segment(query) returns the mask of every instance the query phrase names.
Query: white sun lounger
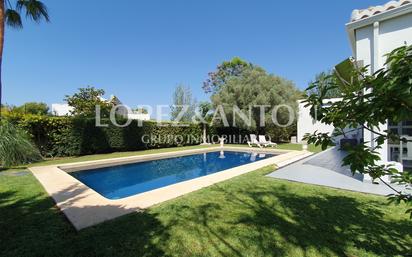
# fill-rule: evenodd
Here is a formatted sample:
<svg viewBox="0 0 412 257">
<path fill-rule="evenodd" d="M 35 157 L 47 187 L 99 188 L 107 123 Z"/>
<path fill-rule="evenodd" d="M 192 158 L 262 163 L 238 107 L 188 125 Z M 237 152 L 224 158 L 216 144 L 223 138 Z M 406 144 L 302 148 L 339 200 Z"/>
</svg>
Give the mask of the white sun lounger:
<svg viewBox="0 0 412 257">
<path fill-rule="evenodd" d="M 250 134 L 250 141 L 247 142 L 250 148 L 251 147 L 254 145 L 256 145 L 261 148 L 262 148 L 262 146 L 257 139 L 257 136 L 254 134 Z"/>
<path fill-rule="evenodd" d="M 267 141 L 265 135 L 259 135 L 259 141 L 260 145 L 263 145 L 265 147 L 271 146 L 272 147 L 276 147 L 277 145 L 276 143 L 269 141 Z"/>
</svg>

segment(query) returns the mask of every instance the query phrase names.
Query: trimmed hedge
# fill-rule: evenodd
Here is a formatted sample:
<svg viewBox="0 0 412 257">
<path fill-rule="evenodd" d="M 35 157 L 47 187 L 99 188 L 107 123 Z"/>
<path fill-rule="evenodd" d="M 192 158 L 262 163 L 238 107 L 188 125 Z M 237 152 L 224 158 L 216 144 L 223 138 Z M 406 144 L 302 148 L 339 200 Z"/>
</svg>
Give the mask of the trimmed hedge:
<svg viewBox="0 0 412 257">
<path fill-rule="evenodd" d="M 287 127 L 280 127 L 273 125 L 267 125 L 266 127 L 260 128 L 256 131 L 253 131 L 246 129 L 235 127 L 210 127 L 208 130 L 208 135 L 214 135 L 225 136 L 229 139 L 227 139 L 228 143 L 233 143 L 237 144 L 246 143 L 248 138 L 250 134 L 266 135 L 271 141 L 276 142 L 290 142 L 291 136 L 297 135 L 297 129 L 296 124 L 292 124 L 291 126 Z"/>
<path fill-rule="evenodd" d="M 34 142 L 39 149 L 43 156 L 49 157 L 60 156 L 73 156 L 100 153 L 106 153 L 118 151 L 129 151 L 154 148 L 161 148 L 179 146 L 192 145 L 200 143 L 202 130 L 200 124 L 184 124 L 187 126 L 177 126 L 171 123 L 163 123 L 159 126 L 156 122 L 150 121 L 144 121 L 141 126 L 138 126 L 138 121 L 134 120 L 126 127 L 118 127 L 114 125 L 107 119 L 102 119 L 101 124 L 107 124 L 107 127 L 98 127 L 95 123 L 95 119 L 91 118 L 57 117 L 31 115 L 8 117 L 10 121 L 27 131 L 31 136 Z M 117 120 L 118 124 L 124 124 L 126 120 Z"/>
<path fill-rule="evenodd" d="M 42 155 L 46 157 L 65 156 L 73 156 L 120 151 L 130 151 L 157 148 L 162 148 L 179 146 L 194 145 L 201 143 L 202 139 L 202 124 L 184 123 L 185 127 L 181 122 L 178 127 L 174 123 L 166 122 L 160 125 L 153 121 L 143 121 L 140 127 L 137 120 L 133 120 L 127 127 L 119 127 L 114 125 L 107 119 L 102 119 L 100 124 L 107 124 L 107 127 L 98 127 L 95 123 L 95 119 L 91 118 L 60 117 L 56 117 L 33 115 L 9 115 L 5 117 L 11 122 L 27 131 L 40 151 Z M 232 127 L 209 127 L 207 130 L 209 138 L 218 143 L 217 136 L 233 137 L 226 143 L 246 143 L 246 139 L 251 133 L 264 134 L 270 137 L 272 141 L 280 142 L 289 140 L 290 136 L 296 134 L 296 126 L 292 126 L 288 128 L 283 128 L 267 126 L 259 131 L 253 131 Z M 118 119 L 117 124 L 125 124 L 126 120 Z"/>
</svg>

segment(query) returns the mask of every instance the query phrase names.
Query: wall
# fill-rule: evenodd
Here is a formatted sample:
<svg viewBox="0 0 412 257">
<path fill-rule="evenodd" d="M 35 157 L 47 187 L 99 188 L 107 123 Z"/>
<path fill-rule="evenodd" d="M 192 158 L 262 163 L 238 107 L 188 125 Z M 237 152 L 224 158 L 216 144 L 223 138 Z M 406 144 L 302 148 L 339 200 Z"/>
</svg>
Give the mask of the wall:
<svg viewBox="0 0 412 257">
<path fill-rule="evenodd" d="M 311 118 L 310 111 L 310 107 L 305 107 L 305 103 L 302 103 L 302 100 L 298 101 L 299 109 L 299 113 L 297 125 L 297 141 L 300 142 L 303 140 L 304 135 L 308 133 L 312 135 L 315 131 L 323 133 L 329 133 L 329 135 L 332 135 L 334 131 L 334 126 L 325 124 L 315 120 Z M 348 138 L 354 138 L 361 139 L 361 131 L 354 131 L 348 134 Z M 332 99 L 326 99 L 324 104 L 336 102 L 342 100 L 339 98 L 334 98 Z M 342 136 L 334 137 L 334 141 L 338 144 Z M 348 129 L 346 131 L 351 131 L 354 129 Z"/>
<path fill-rule="evenodd" d="M 405 15 L 399 16 L 372 24 L 355 30 L 356 50 L 355 57 L 357 61 L 363 61 L 363 65 L 370 65 L 369 70 L 372 73 L 384 67 L 386 57 L 384 56 L 396 48 L 406 44 L 408 45 L 412 44 L 412 14 L 407 14 Z M 382 148 L 377 150 L 381 155 L 382 161 L 388 161 L 389 157 L 387 141 Z M 375 136 L 371 132 L 364 130 L 364 140 L 367 142 L 372 142 Z M 378 129 L 382 132 L 388 128 L 387 124 L 381 124 Z"/>
<path fill-rule="evenodd" d="M 396 48 L 405 45 L 405 43 L 410 46 L 412 43 L 412 14 L 408 14 L 396 18 L 380 22 L 379 29 L 379 50 L 378 54 L 380 57 L 379 62 L 379 66 L 383 66 L 385 59 L 384 55 Z"/>
<path fill-rule="evenodd" d="M 297 126 L 297 141 L 300 142 L 303 140 L 304 135 L 308 133 L 312 134 L 316 131 L 324 133 L 332 133 L 335 127 L 313 120 L 310 114 L 310 107 L 304 107 L 305 103 L 300 102 L 302 100 L 298 101 L 298 106 L 299 110 Z"/>
<path fill-rule="evenodd" d="M 71 115 L 71 113 L 70 113 L 73 109 L 73 107 L 72 107 L 67 104 L 52 104 L 51 106 L 51 110 L 52 114 L 58 116 L 62 116 Z"/>
<path fill-rule="evenodd" d="M 143 120 L 145 121 L 150 120 L 150 114 L 134 113 L 128 113 L 127 116 L 127 118 L 137 120 Z"/>
</svg>

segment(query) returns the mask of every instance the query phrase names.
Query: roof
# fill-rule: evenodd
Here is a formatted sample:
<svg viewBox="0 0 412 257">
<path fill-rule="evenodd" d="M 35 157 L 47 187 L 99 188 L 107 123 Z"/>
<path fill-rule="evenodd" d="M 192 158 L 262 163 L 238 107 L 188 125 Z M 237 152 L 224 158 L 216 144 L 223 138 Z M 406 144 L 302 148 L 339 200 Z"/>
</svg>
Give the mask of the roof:
<svg viewBox="0 0 412 257">
<path fill-rule="evenodd" d="M 398 17 L 412 13 L 412 0 L 400 0 L 396 1 L 391 1 L 383 5 L 379 6 L 370 7 L 366 9 L 360 10 L 354 10 L 352 13 L 351 21 L 345 25 L 346 27 L 354 54 L 356 57 L 355 48 L 356 37 L 355 35 L 357 29 L 375 24 L 376 22 L 380 22 Z"/>
<path fill-rule="evenodd" d="M 396 1 L 391 1 L 383 5 L 370 7 L 366 9 L 359 10 L 357 9 L 353 10 L 351 17 L 351 22 L 353 22 L 368 18 L 373 16 L 379 14 L 395 9 L 408 4 L 412 4 L 412 0 L 400 0 Z"/>
</svg>

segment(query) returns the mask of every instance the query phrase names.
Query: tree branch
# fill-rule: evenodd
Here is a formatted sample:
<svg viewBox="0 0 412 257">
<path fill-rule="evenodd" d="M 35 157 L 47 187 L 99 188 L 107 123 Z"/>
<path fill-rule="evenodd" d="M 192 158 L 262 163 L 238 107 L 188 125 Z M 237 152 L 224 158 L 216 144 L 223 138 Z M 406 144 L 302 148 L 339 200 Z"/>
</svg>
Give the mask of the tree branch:
<svg viewBox="0 0 412 257">
<path fill-rule="evenodd" d="M 380 176 L 379 179 L 379 180 L 387 186 L 394 191 L 399 195 L 403 195 L 402 192 L 397 190 L 388 183 L 384 181 Z"/>
</svg>

